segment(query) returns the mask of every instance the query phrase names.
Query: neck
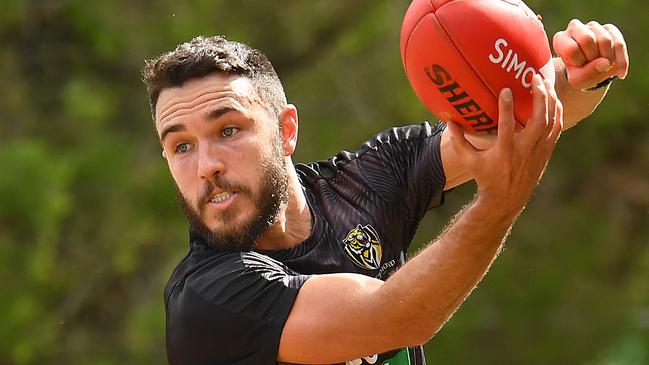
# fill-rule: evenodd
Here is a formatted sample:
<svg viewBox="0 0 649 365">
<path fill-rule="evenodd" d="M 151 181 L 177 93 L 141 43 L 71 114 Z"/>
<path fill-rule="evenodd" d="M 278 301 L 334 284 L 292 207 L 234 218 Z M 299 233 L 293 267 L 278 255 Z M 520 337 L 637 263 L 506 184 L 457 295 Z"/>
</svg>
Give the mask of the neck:
<svg viewBox="0 0 649 365">
<path fill-rule="evenodd" d="M 291 162 L 288 167 L 289 172 L 288 201 L 280 210 L 278 221 L 260 236 L 256 241 L 256 247 L 263 250 L 275 250 L 291 248 L 298 245 L 308 238 L 312 230 L 312 216 L 303 191 Z"/>
</svg>

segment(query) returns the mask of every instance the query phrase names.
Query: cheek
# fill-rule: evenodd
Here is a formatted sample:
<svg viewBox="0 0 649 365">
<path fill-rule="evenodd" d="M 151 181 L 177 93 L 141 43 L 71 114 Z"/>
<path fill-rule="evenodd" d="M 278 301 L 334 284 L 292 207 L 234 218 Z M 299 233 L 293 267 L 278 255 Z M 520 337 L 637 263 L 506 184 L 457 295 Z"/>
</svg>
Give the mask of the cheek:
<svg viewBox="0 0 649 365">
<path fill-rule="evenodd" d="M 196 185 L 196 171 L 193 167 L 191 159 L 187 158 L 185 159 L 179 159 L 172 161 L 168 161 L 168 166 L 172 176 L 178 188 L 185 198 L 190 198 L 194 195 L 192 193 L 195 189 L 194 185 Z"/>
<path fill-rule="evenodd" d="M 249 142 L 233 145 L 230 153 L 228 157 L 228 171 L 230 176 L 234 179 L 246 184 L 254 190 L 256 189 L 260 178 L 261 168 L 262 161 L 266 160 L 268 151 L 264 147 L 254 143 Z"/>
<path fill-rule="evenodd" d="M 263 147 L 249 140 L 234 143 L 231 145 L 226 158 L 229 169 L 246 170 L 254 169 L 258 164 L 261 158 L 263 152 L 264 154 Z"/>
</svg>

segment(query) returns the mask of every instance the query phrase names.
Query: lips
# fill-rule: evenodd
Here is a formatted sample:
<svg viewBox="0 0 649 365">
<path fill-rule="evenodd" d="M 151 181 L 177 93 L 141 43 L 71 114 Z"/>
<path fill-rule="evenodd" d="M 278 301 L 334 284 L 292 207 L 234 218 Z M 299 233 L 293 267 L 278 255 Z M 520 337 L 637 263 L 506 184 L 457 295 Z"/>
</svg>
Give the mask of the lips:
<svg viewBox="0 0 649 365">
<path fill-rule="evenodd" d="M 215 181 L 206 181 L 202 192 L 200 198 L 197 210 L 201 212 L 209 206 L 212 209 L 224 210 L 229 208 L 234 200 L 241 194 L 249 194 L 250 189 L 249 189 L 244 185 L 235 183 L 220 177 Z"/>
</svg>

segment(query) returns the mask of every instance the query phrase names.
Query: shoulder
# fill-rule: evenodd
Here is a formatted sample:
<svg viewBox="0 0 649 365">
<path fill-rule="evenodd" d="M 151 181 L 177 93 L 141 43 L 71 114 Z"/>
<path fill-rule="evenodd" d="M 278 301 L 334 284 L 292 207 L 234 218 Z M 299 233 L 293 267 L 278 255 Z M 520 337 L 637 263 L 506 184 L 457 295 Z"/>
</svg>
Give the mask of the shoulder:
<svg viewBox="0 0 649 365">
<path fill-rule="evenodd" d="M 404 153 L 421 146 L 425 146 L 426 142 L 433 142 L 431 146 L 438 147 L 445 124 L 440 122 L 434 125 L 424 122 L 419 124 L 391 128 L 378 133 L 368 139 L 352 152 L 344 150 L 326 160 L 322 160 L 310 163 L 300 163 L 295 165 L 298 174 L 305 183 L 312 183 L 316 180 L 333 178 L 342 170 L 348 169 L 351 163 L 364 160 L 374 160 L 378 157 L 405 157 Z"/>
<path fill-rule="evenodd" d="M 176 364 L 199 363 L 221 363 L 234 364 L 267 363 L 275 360 L 282 327 L 292 307 L 300 287 L 309 278 L 293 272 L 280 263 L 267 256 L 253 252 L 222 252 L 205 248 L 190 252 L 172 276 L 175 280 L 168 289 L 166 301 L 167 321 L 167 349 L 170 363 Z"/>
<path fill-rule="evenodd" d="M 299 289 L 308 277 L 295 273 L 279 262 L 265 255 L 255 252 L 217 251 L 211 250 L 210 254 L 198 253 L 190 254 L 183 262 L 191 262 L 183 266 L 182 272 L 174 273 L 175 283 L 169 282 L 174 287 L 168 288 L 167 303 L 169 307 L 175 306 L 178 311 L 190 310 L 195 301 L 199 301 L 227 312 L 246 314 L 256 313 L 261 317 L 265 312 L 270 311 L 275 303 L 262 300 L 264 296 L 271 292 L 275 295 L 286 297 L 286 301 L 291 302 Z M 251 308 L 256 302 L 260 304 L 268 304 L 269 309 L 260 311 Z"/>
</svg>

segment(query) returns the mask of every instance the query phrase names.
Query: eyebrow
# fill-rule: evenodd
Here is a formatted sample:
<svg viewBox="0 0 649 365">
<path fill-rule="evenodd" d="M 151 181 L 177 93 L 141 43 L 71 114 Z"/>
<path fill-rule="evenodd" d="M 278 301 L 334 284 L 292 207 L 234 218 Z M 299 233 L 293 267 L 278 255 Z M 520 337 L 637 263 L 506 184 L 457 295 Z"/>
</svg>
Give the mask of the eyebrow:
<svg viewBox="0 0 649 365">
<path fill-rule="evenodd" d="M 240 112 L 239 110 L 233 107 L 223 107 L 212 110 L 205 114 L 205 121 L 213 121 L 219 118 L 225 114 L 231 112 L 235 111 L 236 112 Z M 162 131 L 160 138 L 160 142 L 163 143 L 167 135 L 171 133 L 178 132 L 186 130 L 185 124 L 180 123 L 176 124 L 170 126 Z"/>
<path fill-rule="evenodd" d="M 227 113 L 235 111 L 236 112 L 240 112 L 240 110 L 236 108 L 227 106 L 229 107 L 223 107 L 211 110 L 210 112 L 206 113 L 205 118 L 208 121 L 212 121 L 217 119 Z"/>
<path fill-rule="evenodd" d="M 172 133 L 186 130 L 185 126 L 182 124 L 176 124 L 166 128 L 161 132 L 160 141 L 163 145 L 165 139 L 168 134 Z"/>
</svg>

